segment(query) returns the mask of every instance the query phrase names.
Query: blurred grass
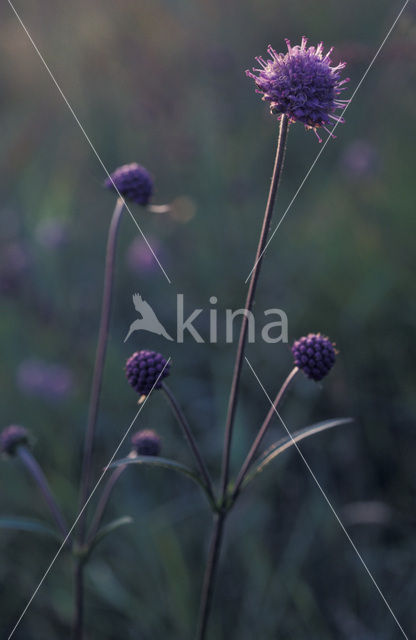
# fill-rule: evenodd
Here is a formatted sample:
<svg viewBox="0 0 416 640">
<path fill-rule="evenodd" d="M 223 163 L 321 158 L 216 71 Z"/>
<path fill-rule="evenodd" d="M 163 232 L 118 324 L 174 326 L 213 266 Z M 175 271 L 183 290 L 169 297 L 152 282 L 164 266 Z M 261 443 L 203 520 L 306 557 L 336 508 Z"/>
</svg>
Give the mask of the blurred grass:
<svg viewBox="0 0 416 640">
<path fill-rule="evenodd" d="M 168 328 L 175 324 L 175 292 L 185 293 L 186 308 L 207 307 L 210 295 L 217 296 L 219 309 L 240 307 L 245 295 L 244 280 L 251 268 L 273 160 L 276 125 L 243 73 L 270 42 L 281 49 L 286 36 L 296 42 L 302 34 L 336 47 L 336 58 L 347 59 L 352 91 L 401 7 L 399 3 L 294 0 L 290 3 L 203 0 L 191 4 L 182 0 L 111 3 L 107 0 L 28 2 L 15 5 L 109 170 L 136 159 L 156 175 L 156 203 L 186 195 L 197 211 L 186 223 L 133 209 L 146 235 L 155 239 L 173 285 L 169 286 L 155 264 L 138 275 L 126 263 L 128 248 L 138 232 L 126 215 L 121 233 L 112 328 L 103 391 L 96 459 L 97 475 L 135 413 L 136 399 L 124 381 L 123 362 L 133 349 L 148 346 L 173 355 L 171 385 L 185 407 L 214 473 L 218 470 L 234 345 L 168 344 L 151 335 L 145 345 L 138 334 L 125 345 L 121 342 L 132 317 L 131 294 L 138 290 L 155 308 Z M 415 408 L 414 193 L 415 9 L 409 6 L 348 111 L 346 125 L 337 129 L 337 140 L 328 145 L 267 252 L 256 308 L 280 307 L 288 313 L 290 338 L 319 329 L 336 340 L 341 353 L 335 371 L 321 389 L 300 378 L 282 409 L 291 430 L 334 415 L 355 415 L 356 423 L 303 445 L 306 457 L 339 511 L 357 501 L 379 501 L 391 508 L 392 517 L 382 524 L 350 524 L 350 532 L 410 638 L 416 629 L 411 600 L 414 589 Z M 75 515 L 80 456 L 99 313 L 105 238 L 114 198 L 101 188 L 104 173 L 8 6 L 0 8 L 0 104 L 2 127 L 0 146 L 0 349 L 1 424 L 21 423 L 37 436 L 36 453 L 69 518 Z M 397 638 L 397 628 L 297 456 L 292 452 L 259 479 L 230 520 L 211 630 L 214 638 L 367 638 Z M 91 638 L 191 638 L 197 609 L 209 523 L 203 496 L 184 480 L 155 470 L 125 474 L 108 515 L 132 514 L 136 522 L 99 547 L 88 572 L 88 622 Z M 1 636 L 10 630 L 56 550 L 52 542 L 26 533 L 0 533 Z M 70 559 L 63 554 L 34 601 L 15 638 L 67 637 L 72 608 Z M 35 358 L 69 367 L 76 381 L 70 395 L 55 402 L 23 393 L 16 378 L 22 361 Z M 275 220 L 282 215 L 319 149 L 314 135 L 295 125 L 290 131 L 288 152 Z M 44 517 L 43 503 L 28 479 L 13 461 L 0 465 L 0 513 Z M 245 370 L 233 459 L 237 466 L 267 408 L 265 398 L 249 372 Z M 271 394 L 292 364 L 288 346 L 250 345 L 249 357 Z M 153 397 L 138 425 L 157 428 L 164 437 L 164 454 L 189 463 L 188 453 L 161 397 Z M 67 243 L 54 249 L 39 242 L 39 224 L 52 218 L 66 226 Z M 360 140 L 373 150 L 372 161 L 358 173 L 348 162 L 348 151 Z"/>
</svg>

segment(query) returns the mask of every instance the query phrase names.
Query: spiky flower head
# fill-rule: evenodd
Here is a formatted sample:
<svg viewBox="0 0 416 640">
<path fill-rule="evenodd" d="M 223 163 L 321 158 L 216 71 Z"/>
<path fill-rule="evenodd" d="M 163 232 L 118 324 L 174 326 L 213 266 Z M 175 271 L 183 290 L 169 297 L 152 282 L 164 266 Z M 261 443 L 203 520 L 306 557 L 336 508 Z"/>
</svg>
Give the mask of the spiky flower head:
<svg viewBox="0 0 416 640">
<path fill-rule="evenodd" d="M 307 377 L 312 379 L 318 381 L 326 376 L 335 363 L 336 355 L 335 345 L 331 342 L 329 338 L 320 334 L 311 333 L 295 341 L 292 347 L 295 365 L 304 372 Z"/>
<path fill-rule="evenodd" d="M 135 391 L 141 395 L 148 395 L 153 388 L 158 389 L 162 386 L 162 379 L 169 375 L 170 367 L 170 363 L 159 353 L 147 350 L 142 350 L 133 354 L 126 362 L 126 374 L 128 381 Z"/>
<path fill-rule="evenodd" d="M 161 449 L 161 439 L 155 431 L 146 429 L 137 432 L 132 436 L 131 441 L 132 446 L 134 451 L 139 455 L 150 456 L 159 456 Z"/>
<path fill-rule="evenodd" d="M 25 445 L 29 444 L 29 434 L 27 430 L 23 427 L 16 425 L 12 425 L 7 427 L 1 432 L 0 437 L 0 452 L 11 456 L 15 455 L 18 445 Z"/>
<path fill-rule="evenodd" d="M 116 190 L 124 197 L 133 201 L 140 205 L 145 206 L 148 204 L 153 192 L 153 179 L 150 173 L 142 166 L 136 163 L 132 163 L 121 166 L 112 173 L 110 177 L 105 180 L 104 186 L 109 189 Z"/>
<path fill-rule="evenodd" d="M 246 74 L 254 80 L 257 87 L 256 92 L 262 94 L 262 99 L 269 102 L 271 113 L 288 116 L 290 122 L 302 122 L 308 130 L 313 128 L 320 142 L 321 140 L 316 130 L 322 127 L 330 133 L 327 127 L 335 122 L 343 122 L 343 119 L 336 115 L 336 111 L 345 108 L 349 100 L 340 100 L 338 96 L 344 89 L 343 85 L 350 79 L 340 79 L 341 70 L 345 67 L 347 63 L 340 63 L 336 66 L 331 66 L 331 59 L 332 47 L 325 55 L 322 42 L 316 47 L 312 46 L 307 48 L 307 37 L 302 37 L 301 44 L 292 47 L 290 41 L 286 40 L 288 52 L 284 54 L 276 52 L 270 44 L 267 51 L 271 59 L 264 60 L 261 56 L 255 58 L 261 68 L 253 68 L 254 74 L 247 69 Z"/>
</svg>

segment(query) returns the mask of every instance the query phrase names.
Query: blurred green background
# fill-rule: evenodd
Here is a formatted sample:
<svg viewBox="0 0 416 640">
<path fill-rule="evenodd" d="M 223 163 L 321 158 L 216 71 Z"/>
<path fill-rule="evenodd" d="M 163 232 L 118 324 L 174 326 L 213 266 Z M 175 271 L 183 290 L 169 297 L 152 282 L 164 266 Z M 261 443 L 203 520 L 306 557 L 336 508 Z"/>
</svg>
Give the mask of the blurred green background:
<svg viewBox="0 0 416 640">
<path fill-rule="evenodd" d="M 173 215 L 158 215 L 131 208 L 173 282 L 169 286 L 126 214 L 120 235 L 112 325 L 101 405 L 94 474 L 99 474 L 137 410 L 136 397 L 124 379 L 123 364 L 133 350 L 149 347 L 173 357 L 170 384 L 188 415 L 213 474 L 218 477 L 226 406 L 236 345 L 197 344 L 189 337 L 182 346 L 137 332 L 123 345 L 126 330 L 135 317 L 130 295 L 138 290 L 172 331 L 177 291 L 184 294 L 186 309 L 209 308 L 209 296 L 216 295 L 219 310 L 242 307 L 246 291 L 244 281 L 252 265 L 273 162 L 277 125 L 243 73 L 270 44 L 283 51 L 285 36 L 297 43 L 302 35 L 335 47 L 334 60 L 347 60 L 351 94 L 402 6 L 398 1 L 241 0 L 51 1 L 16 0 L 16 7 L 108 169 L 136 160 L 150 169 L 156 180 L 155 204 L 177 200 Z M 333 416 L 354 416 L 355 422 L 305 442 L 301 448 L 409 637 L 415 636 L 415 397 L 416 371 L 414 274 L 416 270 L 414 201 L 416 10 L 410 3 L 346 114 L 347 122 L 328 145 L 267 251 L 255 309 L 279 307 L 288 314 L 290 341 L 310 331 L 323 331 L 336 341 L 341 354 L 332 375 L 320 386 L 298 377 L 281 410 L 290 430 Z M 0 190 L 0 414 L 2 427 L 15 422 L 30 428 L 36 440 L 35 452 L 70 521 L 76 514 L 81 451 L 100 308 L 105 241 L 115 197 L 102 188 L 104 173 L 7 2 L 0 7 Z M 394 639 L 402 635 L 296 452 L 288 452 L 252 485 L 229 521 L 210 630 L 214 639 Z M 87 570 L 87 638 L 181 639 L 192 638 L 210 528 L 208 507 L 196 487 L 166 471 L 134 469 L 127 471 L 116 490 L 106 519 L 131 513 L 135 522 L 101 544 Z M 1 530 L 0 535 L 0 636 L 6 638 L 57 549 L 55 542 L 34 534 Z M 68 637 L 72 611 L 71 557 L 62 553 L 13 637 L 32 640 Z M 0 513 L 49 519 L 35 486 L 16 460 L 0 463 Z M 315 136 L 298 125 L 291 128 L 275 221 L 281 216 L 320 149 Z M 269 405 L 248 368 L 244 372 L 233 454 L 233 467 L 236 471 Z M 152 395 L 136 427 L 156 428 L 163 436 L 163 454 L 191 464 L 189 453 L 161 394 Z M 248 355 L 268 391 L 273 395 L 292 365 L 289 345 L 249 345 Z M 269 443 L 283 435 L 277 420 L 270 429 Z"/>
</svg>

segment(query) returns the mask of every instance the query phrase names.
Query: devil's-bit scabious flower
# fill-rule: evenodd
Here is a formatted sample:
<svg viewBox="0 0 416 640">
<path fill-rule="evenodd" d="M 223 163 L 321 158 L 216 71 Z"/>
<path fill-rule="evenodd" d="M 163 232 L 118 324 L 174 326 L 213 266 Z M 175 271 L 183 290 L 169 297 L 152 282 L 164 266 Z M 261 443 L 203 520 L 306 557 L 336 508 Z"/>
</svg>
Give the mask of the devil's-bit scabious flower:
<svg viewBox="0 0 416 640">
<path fill-rule="evenodd" d="M 16 425 L 12 425 L 7 427 L 1 432 L 0 437 L 0 452 L 7 455 L 11 456 L 15 455 L 17 447 L 20 445 L 25 445 L 29 444 L 29 434 L 27 430 L 23 427 Z"/>
<path fill-rule="evenodd" d="M 162 383 L 162 379 L 169 375 L 170 365 L 164 357 L 159 353 L 147 350 L 142 350 L 133 354 L 126 362 L 126 375 L 129 382 L 135 391 L 141 395 L 147 395 L 154 388 L 159 389 Z"/>
<path fill-rule="evenodd" d="M 142 166 L 136 163 L 131 163 L 118 168 L 111 174 L 111 178 L 105 180 L 104 186 L 115 191 L 115 187 L 122 196 L 135 202 L 140 205 L 145 206 L 148 204 L 153 192 L 153 179 L 150 173 Z"/>
<path fill-rule="evenodd" d="M 135 433 L 131 438 L 131 442 L 133 450 L 139 455 L 150 456 L 159 456 L 161 449 L 161 439 L 155 431 L 146 429 Z"/>
<path fill-rule="evenodd" d="M 329 338 L 320 334 L 315 334 L 311 333 L 295 341 L 292 347 L 292 352 L 294 357 L 295 365 L 304 372 L 306 376 L 316 381 L 320 380 L 326 376 L 335 363 L 336 355 L 335 345 L 331 342 Z"/>
<path fill-rule="evenodd" d="M 316 47 L 307 47 L 307 37 L 302 37 L 301 45 L 291 46 L 290 41 L 286 40 L 288 50 L 287 54 L 277 53 L 270 44 L 267 51 L 271 59 L 265 60 L 261 57 L 255 57 L 261 68 L 253 68 L 254 74 L 247 69 L 246 74 L 254 80 L 257 87 L 256 92 L 262 94 L 264 100 L 270 102 L 270 111 L 280 117 L 284 114 L 288 116 L 291 122 L 301 121 L 307 129 L 313 129 L 321 142 L 317 129 L 321 127 L 330 133 L 327 128 L 331 121 L 340 122 L 344 121 L 334 113 L 340 109 L 344 109 L 348 101 L 339 99 L 339 95 L 344 89 L 343 85 L 350 79 L 340 79 L 340 73 L 347 63 L 340 63 L 336 66 L 331 66 L 331 58 L 332 48 L 324 55 L 323 42 Z"/>
</svg>

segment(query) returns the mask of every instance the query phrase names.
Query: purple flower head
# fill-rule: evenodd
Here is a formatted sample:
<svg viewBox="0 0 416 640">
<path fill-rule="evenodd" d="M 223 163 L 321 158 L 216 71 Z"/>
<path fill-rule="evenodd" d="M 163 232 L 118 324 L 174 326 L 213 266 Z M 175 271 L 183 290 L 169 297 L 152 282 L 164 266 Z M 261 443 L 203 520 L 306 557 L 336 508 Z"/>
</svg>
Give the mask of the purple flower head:
<svg viewBox="0 0 416 640">
<path fill-rule="evenodd" d="M 0 294 L 5 294 L 7 295 L 14 294 L 24 285 L 31 266 L 32 259 L 30 253 L 24 243 L 14 241 L 4 246 L 0 247 Z"/>
<path fill-rule="evenodd" d="M 169 375 L 170 365 L 162 355 L 153 351 L 142 350 L 133 354 L 126 362 L 126 374 L 128 381 L 135 391 L 141 395 L 148 395 L 153 388 L 158 389 L 162 386 L 162 379 Z"/>
<path fill-rule="evenodd" d="M 161 449 L 161 439 L 155 431 L 151 430 L 141 430 L 133 435 L 131 439 L 131 443 L 134 451 L 139 455 L 148 456 L 159 456 Z"/>
<path fill-rule="evenodd" d="M 11 456 L 15 455 L 17 447 L 20 445 L 27 445 L 29 442 L 29 435 L 27 430 L 23 427 L 15 425 L 12 425 L 7 427 L 1 432 L 0 437 L 0 452 Z"/>
<path fill-rule="evenodd" d="M 136 163 L 131 163 L 118 168 L 111 174 L 111 178 L 106 179 L 104 185 L 107 189 L 117 190 L 122 196 L 135 202 L 140 205 L 145 206 L 148 204 L 153 192 L 153 179 L 149 172 L 142 166 Z"/>
<path fill-rule="evenodd" d="M 311 333 L 294 342 L 292 349 L 295 365 L 304 372 L 307 377 L 312 379 L 318 381 L 326 376 L 335 363 L 336 355 L 335 345 L 331 342 L 329 338 L 320 334 L 315 334 Z"/>
<path fill-rule="evenodd" d="M 341 100 L 337 97 L 344 89 L 343 85 L 350 79 L 340 80 L 340 72 L 347 65 L 341 62 L 336 66 L 331 66 L 331 49 L 324 55 L 322 42 L 316 47 L 307 47 L 307 38 L 303 37 L 300 45 L 292 47 L 289 40 L 286 40 L 288 50 L 286 54 L 278 53 L 269 45 L 267 51 L 271 59 L 265 60 L 261 57 L 255 57 L 261 68 L 253 68 L 254 74 L 247 69 L 246 74 L 254 80 L 257 87 L 256 92 L 263 95 L 263 100 L 270 102 L 271 113 L 288 116 L 291 123 L 301 121 L 307 129 L 313 129 L 321 142 L 317 129 L 321 127 L 330 133 L 327 127 L 335 122 L 345 121 L 334 113 L 338 110 L 344 109 L 349 100 Z"/>
</svg>

